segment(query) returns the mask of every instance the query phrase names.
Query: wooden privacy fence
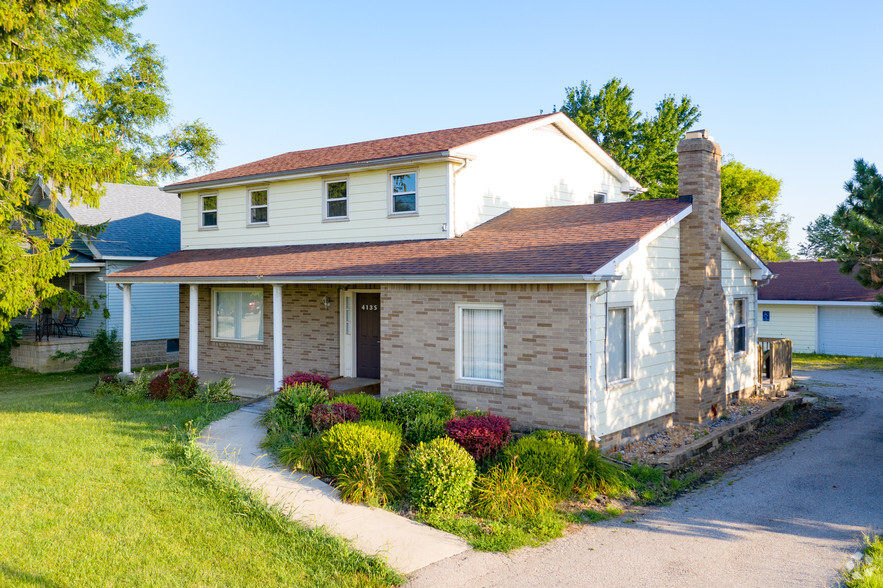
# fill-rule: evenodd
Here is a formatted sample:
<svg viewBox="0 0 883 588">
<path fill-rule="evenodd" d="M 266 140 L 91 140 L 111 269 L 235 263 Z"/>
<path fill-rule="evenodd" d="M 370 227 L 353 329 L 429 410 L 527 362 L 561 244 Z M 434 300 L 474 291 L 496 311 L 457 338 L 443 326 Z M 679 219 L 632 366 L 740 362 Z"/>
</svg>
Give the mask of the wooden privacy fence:
<svg viewBox="0 0 883 588">
<path fill-rule="evenodd" d="M 792 376 L 792 340 L 784 338 L 758 338 L 758 359 L 759 363 L 758 370 L 762 380 L 767 379 L 774 383 Z"/>
</svg>

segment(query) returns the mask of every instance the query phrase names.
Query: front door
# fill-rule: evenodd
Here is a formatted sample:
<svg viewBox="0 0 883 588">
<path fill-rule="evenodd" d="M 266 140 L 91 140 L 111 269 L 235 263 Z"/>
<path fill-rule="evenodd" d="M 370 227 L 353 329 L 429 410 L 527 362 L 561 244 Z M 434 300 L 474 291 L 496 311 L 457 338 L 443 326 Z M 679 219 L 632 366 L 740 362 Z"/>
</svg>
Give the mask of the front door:
<svg viewBox="0 0 883 588">
<path fill-rule="evenodd" d="M 380 293 L 356 293 L 357 316 L 356 325 L 356 376 L 374 379 L 380 379 Z"/>
</svg>

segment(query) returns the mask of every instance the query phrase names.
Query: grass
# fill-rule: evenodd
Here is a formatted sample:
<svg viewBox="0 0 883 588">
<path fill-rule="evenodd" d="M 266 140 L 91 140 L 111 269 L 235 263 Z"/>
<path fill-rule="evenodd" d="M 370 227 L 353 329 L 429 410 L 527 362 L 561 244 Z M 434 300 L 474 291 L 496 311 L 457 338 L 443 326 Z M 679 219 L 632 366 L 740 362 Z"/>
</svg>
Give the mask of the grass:
<svg viewBox="0 0 883 588">
<path fill-rule="evenodd" d="M 834 355 L 810 354 L 799 354 L 795 353 L 792 357 L 792 367 L 797 370 L 808 369 L 826 370 L 845 369 L 865 369 L 879 371 L 883 371 L 883 358 L 838 356 Z"/>
<path fill-rule="evenodd" d="M 476 551 L 490 551 L 507 552 L 525 546 L 539 546 L 555 538 L 561 537 L 569 521 L 568 516 L 556 511 L 548 510 L 532 517 L 506 519 L 485 519 L 464 514 L 451 516 L 435 515 L 427 518 L 425 522 L 439 529 L 463 537 Z"/>
<path fill-rule="evenodd" d="M 296 525 L 241 486 L 228 470 L 214 466 L 195 445 L 185 423 L 205 424 L 237 408 L 235 404 L 207 405 L 192 400 L 168 402 L 95 396 L 88 392 L 96 376 L 70 374 L 40 375 L 0 367 L 0 521 L 0 585 L 88 586 L 203 586 L 286 585 L 336 586 L 391 585 L 402 580 L 378 559 L 362 555 L 337 538 Z"/>
<path fill-rule="evenodd" d="M 865 561 L 850 572 L 844 572 L 843 585 L 847 588 L 883 588 L 883 537 L 878 536 L 866 538 L 866 544 L 864 549 L 865 557 Z"/>
</svg>

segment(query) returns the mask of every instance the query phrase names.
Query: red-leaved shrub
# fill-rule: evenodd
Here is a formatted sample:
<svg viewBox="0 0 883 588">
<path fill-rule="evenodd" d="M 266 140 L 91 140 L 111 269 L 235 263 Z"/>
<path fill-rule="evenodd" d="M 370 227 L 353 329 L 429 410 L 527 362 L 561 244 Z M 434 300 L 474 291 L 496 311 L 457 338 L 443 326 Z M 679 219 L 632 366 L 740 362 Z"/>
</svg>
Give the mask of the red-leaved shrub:
<svg viewBox="0 0 883 588">
<path fill-rule="evenodd" d="M 329 387 L 330 378 L 318 374 L 306 372 L 296 372 L 283 379 L 282 387 L 292 387 L 302 383 L 311 384 L 317 384 L 327 391 Z"/>
<path fill-rule="evenodd" d="M 151 380 L 148 386 L 148 397 L 157 400 L 164 400 L 176 398 L 190 398 L 194 397 L 198 388 L 198 377 L 194 375 L 185 368 L 173 368 L 164 371 Z"/>
<path fill-rule="evenodd" d="M 465 449 L 477 461 L 481 461 L 496 454 L 509 443 L 511 432 L 511 427 L 509 419 L 496 415 L 489 414 L 485 415 L 471 415 L 450 420 L 445 425 L 446 433 Z"/>
<path fill-rule="evenodd" d="M 319 431 L 325 431 L 337 424 L 345 422 L 359 422 L 360 418 L 360 412 L 358 408 L 352 405 L 344 403 L 334 403 L 332 404 L 317 404 L 311 409 L 310 416 L 314 427 Z"/>
</svg>

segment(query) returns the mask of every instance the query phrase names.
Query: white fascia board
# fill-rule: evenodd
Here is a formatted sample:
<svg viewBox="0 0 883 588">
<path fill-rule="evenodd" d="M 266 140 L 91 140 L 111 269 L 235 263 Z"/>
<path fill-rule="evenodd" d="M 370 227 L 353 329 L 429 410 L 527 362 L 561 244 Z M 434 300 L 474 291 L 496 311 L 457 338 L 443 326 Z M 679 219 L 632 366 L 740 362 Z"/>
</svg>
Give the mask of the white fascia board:
<svg viewBox="0 0 883 588">
<path fill-rule="evenodd" d="M 769 305 L 783 305 L 828 306 L 862 306 L 869 307 L 874 306 L 878 303 L 874 301 L 826 301 L 784 300 L 769 300 L 757 299 L 758 306 Z"/>
<path fill-rule="evenodd" d="M 677 224 L 692 212 L 692 205 L 689 206 L 672 218 L 656 227 L 627 249 L 615 257 L 599 269 L 595 274 L 602 275 L 614 275 L 616 271 L 616 267 L 632 255 L 648 245 L 662 235 L 669 229 Z"/>
<path fill-rule="evenodd" d="M 722 220 L 721 223 L 722 232 L 721 237 L 723 242 L 743 261 L 748 265 L 751 270 L 751 279 L 756 281 L 766 279 L 772 277 L 773 273 L 726 222 Z"/>
<path fill-rule="evenodd" d="M 493 283 L 506 284 L 538 283 L 553 284 L 557 283 L 576 284 L 603 282 L 621 279 L 619 275 L 603 275 L 596 274 L 550 274 L 528 275 L 520 274 L 444 275 L 440 276 L 428 275 L 400 276 L 317 276 L 305 277 L 273 276 L 233 277 L 223 276 L 194 278 L 190 277 L 169 278 L 116 276 L 111 273 L 103 279 L 109 283 L 160 283 L 183 284 L 210 284 L 223 283 L 246 284 L 330 284 L 347 285 L 370 284 L 481 284 Z"/>
<path fill-rule="evenodd" d="M 462 155 L 452 157 L 448 151 L 444 151 L 421 155 L 381 159 L 368 163 L 358 162 L 358 163 L 323 166 L 295 171 L 253 175 L 221 180 L 201 182 L 178 187 L 173 185 L 160 188 L 165 192 L 181 194 L 192 192 L 198 192 L 223 188 L 250 185 L 261 182 L 276 182 L 356 172 L 369 171 L 394 167 L 405 167 L 416 164 L 441 163 L 451 162 L 462 163 L 462 159 L 469 157 Z"/>
<path fill-rule="evenodd" d="M 155 259 L 155 256 L 100 256 L 99 258 L 104 261 L 135 261 L 139 262 L 148 261 Z"/>
</svg>

